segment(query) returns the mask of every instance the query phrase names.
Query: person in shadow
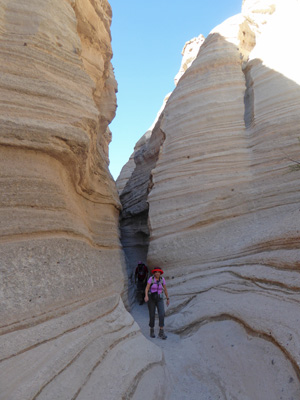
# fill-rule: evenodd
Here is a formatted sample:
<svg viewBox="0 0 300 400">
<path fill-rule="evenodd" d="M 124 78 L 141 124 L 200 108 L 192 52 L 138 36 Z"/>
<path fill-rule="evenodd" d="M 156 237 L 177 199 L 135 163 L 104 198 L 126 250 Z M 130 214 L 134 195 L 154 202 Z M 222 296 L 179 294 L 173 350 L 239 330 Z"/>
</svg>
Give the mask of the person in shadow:
<svg viewBox="0 0 300 400">
<path fill-rule="evenodd" d="M 135 276 L 136 292 L 137 298 L 139 302 L 139 305 L 142 305 L 144 302 L 144 294 L 147 283 L 148 276 L 149 274 L 148 267 L 141 261 L 139 261 L 135 271 Z"/>
</svg>

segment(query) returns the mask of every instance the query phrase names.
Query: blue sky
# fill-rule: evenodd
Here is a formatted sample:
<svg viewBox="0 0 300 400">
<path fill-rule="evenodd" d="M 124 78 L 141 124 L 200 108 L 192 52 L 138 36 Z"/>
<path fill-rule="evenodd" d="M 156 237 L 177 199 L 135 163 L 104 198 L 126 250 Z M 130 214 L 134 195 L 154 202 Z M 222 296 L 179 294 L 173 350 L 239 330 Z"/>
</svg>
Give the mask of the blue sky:
<svg viewBox="0 0 300 400">
<path fill-rule="evenodd" d="M 111 25 L 113 57 L 112 61 L 118 86 L 117 100 L 118 106 L 116 116 L 110 125 L 112 133 L 112 141 L 109 147 L 110 171 L 116 180 L 121 169 L 128 160 L 136 143 L 152 124 L 162 104 L 164 97 L 175 88 L 174 78 L 180 67 L 182 57 L 181 52 L 185 43 L 189 40 L 202 34 L 206 37 L 212 29 L 230 17 L 241 11 L 242 0 L 132 0 L 109 0 L 113 12 L 112 27 Z"/>
</svg>

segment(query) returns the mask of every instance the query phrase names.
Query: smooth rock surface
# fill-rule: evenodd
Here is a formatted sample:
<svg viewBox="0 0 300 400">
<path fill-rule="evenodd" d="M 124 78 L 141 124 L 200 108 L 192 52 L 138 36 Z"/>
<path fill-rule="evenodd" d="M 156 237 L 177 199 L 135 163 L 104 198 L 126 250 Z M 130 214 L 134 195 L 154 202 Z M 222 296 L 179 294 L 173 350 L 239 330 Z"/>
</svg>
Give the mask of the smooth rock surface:
<svg viewBox="0 0 300 400">
<path fill-rule="evenodd" d="M 124 306 L 120 296 L 127 300 L 127 284 L 125 262 L 119 239 L 118 221 L 120 204 L 115 184 L 108 170 L 108 146 L 111 136 L 108 126 L 115 114 L 117 87 L 110 61 L 112 56 L 110 31 L 111 9 L 106 0 L 29 0 L 0 0 L 0 7 L 0 128 L 0 252 L 1 256 L 0 309 L 0 400 L 52 400 L 97 399 L 118 400 L 129 397 L 137 386 L 141 375 L 150 368 L 153 374 L 160 374 L 162 369 L 162 352 L 145 339 Z M 150 387 L 149 398 L 154 394 Z"/>
<path fill-rule="evenodd" d="M 162 267 L 165 271 L 171 302 L 166 323 L 167 329 L 179 334 L 196 346 L 197 350 L 183 352 L 188 359 L 182 361 L 194 375 L 196 386 L 208 389 L 201 398 L 268 400 L 273 399 L 296 399 L 300 397 L 299 308 L 299 269 L 300 265 L 299 234 L 300 173 L 296 168 L 300 153 L 298 128 L 300 115 L 299 58 L 295 56 L 295 42 L 299 34 L 300 7 L 298 1 L 257 1 L 245 0 L 241 12 L 214 29 L 201 46 L 198 56 L 181 78 L 166 105 L 157 128 L 165 135 L 155 166 L 151 171 L 150 191 L 145 201 L 149 204 L 149 248 L 147 260 L 149 265 Z M 228 352 L 230 335 L 240 345 L 240 351 Z M 264 382 L 260 381 L 260 374 L 266 378 Z M 139 192 L 133 198 L 142 196 Z"/>
<path fill-rule="evenodd" d="M 192 331 L 179 335 L 169 332 L 167 323 L 167 340 L 161 340 L 157 337 L 150 340 L 163 350 L 166 370 L 162 374 L 165 390 L 164 394 L 158 393 L 158 398 L 169 400 L 255 399 L 297 399 L 299 395 L 299 386 L 297 373 L 283 352 L 272 342 L 250 330 L 242 327 L 237 321 L 229 320 L 224 317 L 208 320 Z M 132 313 L 144 334 L 148 336 L 148 322 L 146 310 L 146 306 L 137 306 L 133 308 Z M 140 383 L 140 388 L 144 388 L 152 379 L 151 369 L 145 375 Z M 141 397 L 132 397 L 138 400 L 143 396 L 139 390 L 134 394 Z"/>
<path fill-rule="evenodd" d="M 153 123 L 149 129 L 136 144 L 133 152 L 129 160 L 124 166 L 116 182 L 118 191 L 122 205 L 122 211 L 120 217 L 120 221 L 121 241 L 126 259 L 127 273 L 129 278 L 128 283 L 129 292 L 128 293 L 129 301 L 133 301 L 135 297 L 134 272 L 137 264 L 139 260 L 145 262 L 147 257 L 149 240 L 148 211 L 149 209 L 147 198 L 152 186 L 152 172 L 160 155 L 160 151 L 165 138 L 164 132 L 161 129 L 161 123 L 164 118 L 164 110 L 170 96 L 169 93 L 165 98 L 161 107 Z M 200 48 L 204 41 L 203 34 L 198 37 L 193 39 L 186 43 L 182 51 L 182 62 L 179 71 L 174 80 L 176 85 L 184 73 L 192 64 L 198 53 Z"/>
</svg>

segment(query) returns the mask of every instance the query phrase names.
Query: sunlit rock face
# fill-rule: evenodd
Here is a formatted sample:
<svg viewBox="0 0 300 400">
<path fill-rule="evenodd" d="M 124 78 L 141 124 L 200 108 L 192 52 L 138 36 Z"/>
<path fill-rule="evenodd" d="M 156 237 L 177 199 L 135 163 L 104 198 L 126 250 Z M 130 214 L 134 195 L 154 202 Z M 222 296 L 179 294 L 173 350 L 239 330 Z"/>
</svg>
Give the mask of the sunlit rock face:
<svg viewBox="0 0 300 400">
<path fill-rule="evenodd" d="M 168 94 L 165 98 L 161 107 L 152 125 L 148 130 L 135 145 L 134 151 L 129 160 L 124 166 L 116 182 L 118 191 L 122 205 L 122 211 L 120 217 L 120 222 L 121 240 L 126 260 L 127 272 L 129 278 L 128 285 L 128 296 L 131 301 L 135 299 L 135 286 L 132 285 L 134 272 L 138 261 L 146 262 L 148 250 L 149 240 L 148 212 L 149 210 L 148 199 L 148 195 L 152 187 L 152 174 L 159 156 L 165 137 L 164 133 L 161 129 L 161 122 L 164 117 L 164 109 L 171 94 Z M 182 51 L 182 61 L 180 69 L 174 80 L 176 85 L 184 73 L 192 64 L 198 53 L 200 48 L 204 41 L 203 34 L 198 37 L 193 39 L 186 43 Z"/>
<path fill-rule="evenodd" d="M 149 240 L 148 215 L 148 207 L 147 198 L 151 185 L 151 171 L 155 166 L 161 146 L 164 140 L 164 136 L 159 127 L 159 121 L 153 128 L 146 132 L 136 145 L 135 150 L 129 161 L 123 168 L 117 181 L 117 185 L 122 205 L 122 210 L 120 214 L 120 225 L 121 241 L 125 255 L 128 279 L 128 298 L 130 303 L 135 300 L 135 293 L 134 274 L 138 261 L 146 262 Z"/>
<path fill-rule="evenodd" d="M 197 57 L 199 50 L 205 39 L 205 38 L 202 34 L 197 37 L 192 39 L 186 43 L 185 44 L 182 51 L 182 60 L 181 65 L 179 71 L 175 77 L 174 81 L 177 86 L 179 80 L 181 77 L 191 65 L 195 58 Z"/>
<path fill-rule="evenodd" d="M 300 172 L 291 168 L 300 160 L 299 132 L 300 112 L 300 58 L 295 56 L 295 38 L 299 37 L 299 24 L 300 10 L 298 1 L 243 1 L 242 13 L 229 19 L 212 31 L 201 47 L 198 56 L 182 77 L 167 103 L 159 126 L 164 138 L 155 167 L 151 172 L 151 190 L 148 196 L 150 240 L 148 256 L 148 265 L 163 267 L 169 287 L 171 306 L 166 327 L 192 340 L 194 348 L 185 364 L 199 378 L 200 386 L 210 398 L 286 399 L 299 397 L 300 356 L 299 349 L 299 312 L 300 265 L 299 234 Z M 230 373 L 228 373 L 225 359 L 230 360 Z M 267 384 L 270 390 L 259 390 Z M 227 341 L 231 334 L 234 342 Z"/>
<path fill-rule="evenodd" d="M 120 296 L 124 291 L 125 264 L 119 241 L 118 220 L 120 205 L 115 185 L 108 171 L 108 144 L 111 140 L 108 125 L 114 116 L 116 105 L 116 85 L 110 61 L 112 56 L 110 37 L 111 9 L 107 1 L 78 0 L 74 1 L 51 0 L 1 0 L 0 5 L 1 35 L 0 52 L 0 128 L 0 249 L 1 253 L 0 316 L 0 398 L 4 400 L 49 399 L 100 399 L 120 399 L 130 394 L 136 386 L 136 377 L 144 370 L 162 362 L 161 352 L 144 339 L 134 321 L 125 310 Z M 127 370 L 120 380 L 121 371 Z"/>
</svg>

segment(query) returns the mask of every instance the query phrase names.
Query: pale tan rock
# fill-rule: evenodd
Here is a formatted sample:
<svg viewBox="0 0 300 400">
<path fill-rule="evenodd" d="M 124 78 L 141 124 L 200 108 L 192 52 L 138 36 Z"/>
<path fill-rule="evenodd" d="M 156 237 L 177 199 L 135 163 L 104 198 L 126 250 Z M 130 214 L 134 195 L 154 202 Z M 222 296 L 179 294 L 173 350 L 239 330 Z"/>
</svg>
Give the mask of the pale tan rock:
<svg viewBox="0 0 300 400">
<path fill-rule="evenodd" d="M 133 173 L 136 166 L 134 159 L 136 153 L 140 150 L 142 146 L 147 145 L 148 141 L 152 134 L 152 132 L 160 117 L 171 94 L 172 93 L 168 93 L 164 99 L 160 109 L 158 112 L 156 117 L 152 124 L 143 136 L 139 140 L 136 144 L 133 152 L 130 157 L 128 161 L 123 167 L 116 181 L 117 189 L 120 196 L 130 178 Z M 185 44 L 182 51 L 182 59 L 180 68 L 174 79 L 174 82 L 177 87 L 178 82 L 181 77 L 191 65 L 195 58 L 197 57 L 199 50 L 205 39 L 203 35 L 199 35 L 198 37 L 194 38 L 187 42 Z"/>
<path fill-rule="evenodd" d="M 196 388 L 203 398 L 243 398 L 266 400 L 273 398 L 299 398 L 299 390 L 299 300 L 299 196 L 300 171 L 291 171 L 289 167 L 299 160 L 298 128 L 300 115 L 299 58 L 295 56 L 295 42 L 299 34 L 299 1 L 249 1 L 243 3 L 242 13 L 229 19 L 212 31 L 201 47 L 198 56 L 180 80 L 165 107 L 159 128 L 165 135 L 155 167 L 151 172 L 151 190 L 146 200 L 149 205 L 149 227 L 150 231 L 148 259 L 149 265 L 163 267 L 168 284 L 171 303 L 166 326 L 185 340 L 180 345 L 188 347 L 177 355 L 181 366 L 193 373 L 193 379 L 185 381 L 186 375 L 182 380 L 196 394 Z M 228 340 L 231 334 L 239 344 L 239 351 L 234 350 Z M 174 388 L 172 399 L 179 399 L 182 394 Z M 176 377 L 176 366 L 168 373 Z"/>
<path fill-rule="evenodd" d="M 121 195 L 135 168 L 136 163 L 135 165 L 134 157 L 135 153 L 140 150 L 141 147 L 145 145 L 151 136 L 152 132 L 152 131 L 151 127 L 139 140 L 136 144 L 134 148 L 134 152 L 131 155 L 128 161 L 123 167 L 116 181 L 117 188 L 119 195 Z"/>
<path fill-rule="evenodd" d="M 194 38 L 187 42 L 185 44 L 182 51 L 182 60 L 181 65 L 179 71 L 175 77 L 174 80 L 176 87 L 178 83 L 178 82 L 181 77 L 191 65 L 197 56 L 201 46 L 206 38 L 202 35 L 197 36 L 199 37 Z"/>
<path fill-rule="evenodd" d="M 164 99 L 161 107 L 153 123 L 148 130 L 135 145 L 134 151 L 129 160 L 124 166 L 116 182 L 122 205 L 122 210 L 120 218 L 120 222 L 121 240 L 125 256 L 127 268 L 127 273 L 129 277 L 129 299 L 134 300 L 135 296 L 134 273 L 138 261 L 146 261 L 149 239 L 148 214 L 148 206 L 147 197 L 152 185 L 152 172 L 160 155 L 160 150 L 165 138 L 164 132 L 161 129 L 161 122 L 164 117 L 164 110 L 171 94 L 170 92 Z M 204 40 L 203 34 L 186 43 L 182 52 L 182 61 L 180 69 L 174 80 L 176 85 L 184 72 L 191 66 L 194 59 L 195 59 Z"/>
<path fill-rule="evenodd" d="M 133 173 L 136 166 L 135 159 L 135 155 L 143 148 L 142 152 L 145 152 L 145 148 L 147 147 L 149 139 L 151 138 L 152 132 L 156 125 L 160 117 L 169 98 L 171 93 L 169 93 L 164 99 L 160 109 L 156 116 L 156 117 L 152 124 L 143 136 L 139 139 L 134 148 L 134 150 L 130 157 L 128 161 L 123 167 L 116 181 L 116 184 L 119 195 L 121 195 L 126 185 L 130 178 Z"/>
<path fill-rule="evenodd" d="M 0 89 L 1 111 L 1 212 L 0 229 L 4 251 L 11 245 L 24 241 L 45 240 L 45 252 L 49 243 L 59 240 L 62 246 L 73 248 L 79 240 L 89 253 L 95 251 L 97 255 L 104 246 L 111 249 L 119 260 L 120 252 L 116 222 L 118 217 L 119 200 L 107 168 L 107 146 L 105 132 L 115 108 L 108 112 L 101 104 L 105 104 L 106 91 L 110 91 L 115 104 L 115 84 L 112 80 L 111 68 L 102 69 L 95 64 L 94 76 L 84 65 L 80 53 L 85 53 L 85 44 L 80 41 L 80 20 L 85 17 L 77 9 L 83 2 L 75 2 L 76 14 L 68 2 L 46 1 L 39 8 L 37 0 L 25 5 L 18 1 L 2 3 L 2 24 L 5 28 L 1 34 L 1 58 L 6 61 L 1 64 L 1 85 Z M 42 251 L 33 255 L 33 264 L 40 257 L 41 269 L 38 274 L 56 274 L 55 270 L 63 268 L 58 260 L 56 267 L 49 268 L 49 259 L 42 260 Z M 109 30 L 103 35 L 96 47 L 110 48 Z M 103 87 L 103 98 L 99 95 L 97 107 L 93 96 L 98 84 Z M 112 52 L 98 51 L 100 57 L 109 65 Z M 33 299 L 32 304 L 19 304 L 21 308 L 35 307 L 37 302 Z M 23 246 L 23 258 L 30 252 L 27 245 Z M 59 289 L 59 293 L 67 300 L 68 294 Z M 51 300 L 44 297 L 43 288 L 40 302 Z M 14 313 L 9 312 L 7 317 L 15 319 Z M 69 293 L 72 299 L 80 293 Z M 57 300 L 57 292 L 50 295 Z M 25 296 L 31 296 L 29 287 Z M 86 1 L 89 6 L 96 12 L 90 2 Z M 29 279 L 29 284 L 34 288 L 33 282 Z"/>
<path fill-rule="evenodd" d="M 100 392 L 103 399 L 120 399 L 136 388 L 141 372 L 150 369 L 156 374 L 162 370 L 162 353 L 142 336 L 138 327 L 125 309 L 120 296 L 126 297 L 125 263 L 119 240 L 118 221 L 120 206 L 115 184 L 108 170 L 108 144 L 111 136 L 108 126 L 115 113 L 116 101 L 116 84 L 110 62 L 112 55 L 110 40 L 111 9 L 107 1 L 81 0 L 68 1 L 56 0 L 0 0 L 0 128 L 0 251 L 1 255 L 0 314 L 0 400 L 60 399 L 98 399 Z"/>
</svg>

